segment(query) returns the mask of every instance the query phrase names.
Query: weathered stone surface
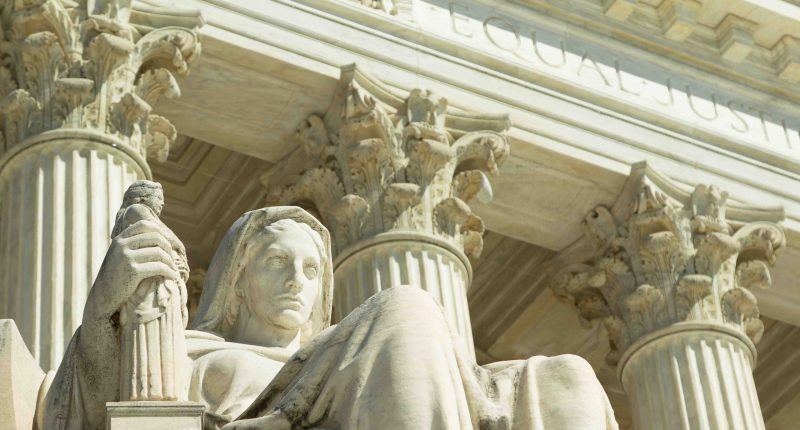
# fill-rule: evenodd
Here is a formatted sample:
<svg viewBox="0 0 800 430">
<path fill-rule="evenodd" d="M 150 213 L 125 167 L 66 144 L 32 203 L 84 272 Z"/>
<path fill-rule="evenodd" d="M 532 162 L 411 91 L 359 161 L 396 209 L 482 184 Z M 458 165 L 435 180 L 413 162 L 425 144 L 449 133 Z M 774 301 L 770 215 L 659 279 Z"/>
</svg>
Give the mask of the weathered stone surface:
<svg viewBox="0 0 800 430">
<path fill-rule="evenodd" d="M 186 348 L 183 330 L 188 321 L 186 282 L 189 276 L 188 261 L 183 244 L 173 234 L 169 239 L 172 260 L 179 277 L 173 278 L 150 278 L 141 282 L 134 293 L 119 309 L 120 351 L 120 399 L 124 401 L 151 400 L 185 400 L 185 365 Z M 122 206 L 118 212 L 112 234 L 115 238 L 133 224 L 152 223 L 162 226 L 165 233 L 172 233 L 158 218 L 164 205 L 163 191 L 160 184 L 149 181 L 136 181 L 129 187 L 124 196 Z"/>
<path fill-rule="evenodd" d="M 342 76 L 330 106 L 323 116 L 311 115 L 296 136 L 303 145 L 262 179 L 269 190 L 267 203 L 308 205 L 331 230 L 334 238 L 334 251 L 337 255 L 360 242 L 391 232 L 408 232 L 431 236 L 474 257 L 479 256 L 482 246 L 483 221 L 471 211 L 467 203 L 476 196 L 486 202 L 491 201 L 492 191 L 487 175 L 495 175 L 510 153 L 506 132 L 510 125 L 507 115 L 494 115 L 466 112 L 449 108 L 447 100 L 429 91 L 416 89 L 405 97 L 394 94 L 391 88 L 351 65 L 342 68 Z"/>
<path fill-rule="evenodd" d="M 45 375 L 29 352 L 13 320 L 5 319 L 0 321 L 0 427 L 13 430 L 17 429 L 24 430 L 32 429 L 35 417 L 38 396 L 40 387 Z"/>
<path fill-rule="evenodd" d="M 609 360 L 613 362 L 637 340 L 658 330 L 681 322 L 697 322 L 715 324 L 734 329 L 757 343 L 763 331 L 755 298 L 748 290 L 752 288 L 768 288 L 771 283 L 769 267 L 775 263 L 778 254 L 787 244 L 782 227 L 773 221 L 783 220 L 781 208 L 728 207 L 728 194 L 713 186 L 698 185 L 691 194 L 683 192 L 642 163 L 633 169 L 626 189 L 612 208 L 598 207 L 587 215 L 585 223 L 586 239 L 594 247 L 594 256 L 588 265 L 578 265 L 565 268 L 553 284 L 555 293 L 572 299 L 586 320 L 602 318 L 608 328 L 613 350 Z"/>
</svg>

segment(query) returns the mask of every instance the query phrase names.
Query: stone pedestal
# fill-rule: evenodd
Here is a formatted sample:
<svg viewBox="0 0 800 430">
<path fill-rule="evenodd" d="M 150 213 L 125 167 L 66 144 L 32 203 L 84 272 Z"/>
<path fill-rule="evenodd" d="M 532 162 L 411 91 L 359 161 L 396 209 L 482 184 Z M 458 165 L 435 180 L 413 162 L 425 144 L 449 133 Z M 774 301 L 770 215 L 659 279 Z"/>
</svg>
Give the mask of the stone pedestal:
<svg viewBox="0 0 800 430">
<path fill-rule="evenodd" d="M 467 292 L 472 276 L 470 264 L 463 253 L 444 243 L 437 243 L 429 237 L 418 237 L 412 233 L 404 234 L 382 234 L 369 241 L 362 242 L 340 253 L 335 262 L 334 319 L 339 321 L 371 296 L 385 289 L 402 285 L 417 286 L 430 293 L 445 308 L 445 316 L 462 338 L 467 352 L 474 357 L 474 347 L 467 301 Z"/>
<path fill-rule="evenodd" d="M 107 421 L 106 430 L 202 430 L 204 406 L 198 403 L 188 402 L 148 401 L 132 401 L 128 402 L 106 402 Z"/>
<path fill-rule="evenodd" d="M 466 350 L 475 357 L 466 294 L 471 278 L 471 270 L 467 258 L 477 258 L 482 250 L 483 221 L 469 208 L 468 202 L 476 196 L 488 202 L 492 193 L 488 175 L 496 174 L 509 153 L 506 131 L 510 125 L 507 117 L 450 110 L 445 99 L 423 90 L 415 89 L 405 98 L 397 97 L 392 89 L 349 66 L 344 68 L 331 105 L 323 117 L 312 115 L 298 134 L 302 146 L 263 180 L 268 188 L 268 204 L 291 204 L 301 206 L 316 214 L 330 231 L 334 239 L 336 292 L 335 319 L 341 319 L 370 296 L 388 287 L 407 284 L 425 289 L 443 306 L 448 319 L 461 336 Z"/>
<path fill-rule="evenodd" d="M 681 323 L 653 333 L 632 345 L 621 359 L 619 365 L 620 379 L 632 405 L 635 428 L 659 430 L 684 429 L 741 430 L 764 430 L 764 423 L 756 393 L 752 374 L 755 355 L 755 348 L 751 340 L 732 329 L 701 324 Z"/>
</svg>

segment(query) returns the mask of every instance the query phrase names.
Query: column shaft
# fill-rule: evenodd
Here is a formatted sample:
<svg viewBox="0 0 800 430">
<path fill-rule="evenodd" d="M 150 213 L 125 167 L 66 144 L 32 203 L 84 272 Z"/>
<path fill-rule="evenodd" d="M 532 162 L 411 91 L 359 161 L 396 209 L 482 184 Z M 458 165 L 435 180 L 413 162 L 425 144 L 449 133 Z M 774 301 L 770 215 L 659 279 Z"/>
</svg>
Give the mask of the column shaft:
<svg viewBox="0 0 800 430">
<path fill-rule="evenodd" d="M 657 430 L 690 429 L 719 430 L 757 430 L 765 428 L 752 376 L 752 343 L 742 337 L 716 331 L 703 330 L 672 333 L 649 341 L 631 354 L 626 362 L 622 363 L 621 380 L 632 405 L 636 428 Z"/>
<path fill-rule="evenodd" d="M 337 322 L 370 297 L 385 289 L 402 285 L 409 285 L 418 287 L 430 293 L 442 306 L 446 317 L 458 334 L 463 343 L 464 349 L 474 360 L 475 354 L 467 298 L 467 292 L 471 278 L 471 270 L 465 258 L 460 258 L 453 252 L 439 245 L 416 240 L 401 240 L 378 243 L 361 249 L 337 259 L 335 273 L 334 318 Z"/>
<path fill-rule="evenodd" d="M 0 318 L 11 318 L 15 320 L 25 341 L 43 369 L 57 369 L 69 339 L 81 322 L 84 303 L 108 247 L 110 230 L 124 191 L 131 182 L 145 176 L 143 169 L 123 152 L 108 146 L 75 139 L 66 139 L 28 148 L 17 154 L 0 171 L 2 186 L 0 194 L 0 235 L 4 244 L 0 249 L 0 271 L 2 278 L 0 285 Z"/>
</svg>

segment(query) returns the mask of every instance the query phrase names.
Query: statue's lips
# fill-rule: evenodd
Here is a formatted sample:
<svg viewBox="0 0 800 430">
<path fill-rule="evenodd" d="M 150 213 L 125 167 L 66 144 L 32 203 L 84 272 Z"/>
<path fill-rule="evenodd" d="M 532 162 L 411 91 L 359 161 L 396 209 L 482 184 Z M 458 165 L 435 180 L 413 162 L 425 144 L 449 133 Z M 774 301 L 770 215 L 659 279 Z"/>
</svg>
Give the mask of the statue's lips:
<svg viewBox="0 0 800 430">
<path fill-rule="evenodd" d="M 299 296 L 292 294 L 281 294 L 283 295 L 276 296 L 275 300 L 282 305 L 290 309 L 298 311 L 304 307 L 304 303 Z"/>
</svg>

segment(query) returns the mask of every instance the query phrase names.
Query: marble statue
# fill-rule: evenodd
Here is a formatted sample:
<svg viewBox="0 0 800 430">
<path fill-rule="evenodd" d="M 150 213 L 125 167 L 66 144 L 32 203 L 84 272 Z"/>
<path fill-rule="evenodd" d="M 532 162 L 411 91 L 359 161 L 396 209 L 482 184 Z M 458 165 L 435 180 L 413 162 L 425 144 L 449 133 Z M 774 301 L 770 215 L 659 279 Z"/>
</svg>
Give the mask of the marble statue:
<svg viewBox="0 0 800 430">
<path fill-rule="evenodd" d="M 185 284 L 189 274 L 187 256 L 182 244 L 173 233 L 169 238 L 172 249 L 171 258 L 175 265 L 179 278 L 173 279 L 157 277 L 149 278 L 141 282 L 130 298 L 119 310 L 120 364 L 120 400 L 179 400 L 183 383 L 181 368 L 186 366 L 181 358 L 186 356 L 184 329 L 188 320 L 187 297 Z M 112 238 L 139 221 L 148 220 L 161 226 L 164 232 L 171 232 L 158 218 L 164 203 L 161 185 L 155 182 L 141 180 L 133 183 L 125 193 L 122 207 L 118 212 L 112 232 Z"/>
<path fill-rule="evenodd" d="M 173 357 L 186 383 L 176 389 L 175 397 L 201 403 L 205 406 L 205 429 L 531 429 L 617 429 L 607 397 L 588 363 L 575 356 L 539 357 L 480 366 L 468 359 L 441 309 L 429 294 L 412 286 L 390 288 L 370 298 L 337 325 L 330 326 L 333 280 L 329 232 L 313 217 L 298 207 L 270 207 L 247 212 L 226 233 L 208 269 L 200 304 L 191 329 L 184 332 L 187 357 Z M 185 278 L 178 263 L 181 247 L 153 211 L 150 216 L 134 216 L 113 240 L 87 302 L 82 325 L 76 333 L 43 403 L 46 430 L 97 429 L 105 427 L 105 402 L 120 400 L 122 362 L 132 350 L 121 345 L 121 310 L 135 298 L 141 286 L 173 284 L 168 297 L 185 301 Z"/>
</svg>

